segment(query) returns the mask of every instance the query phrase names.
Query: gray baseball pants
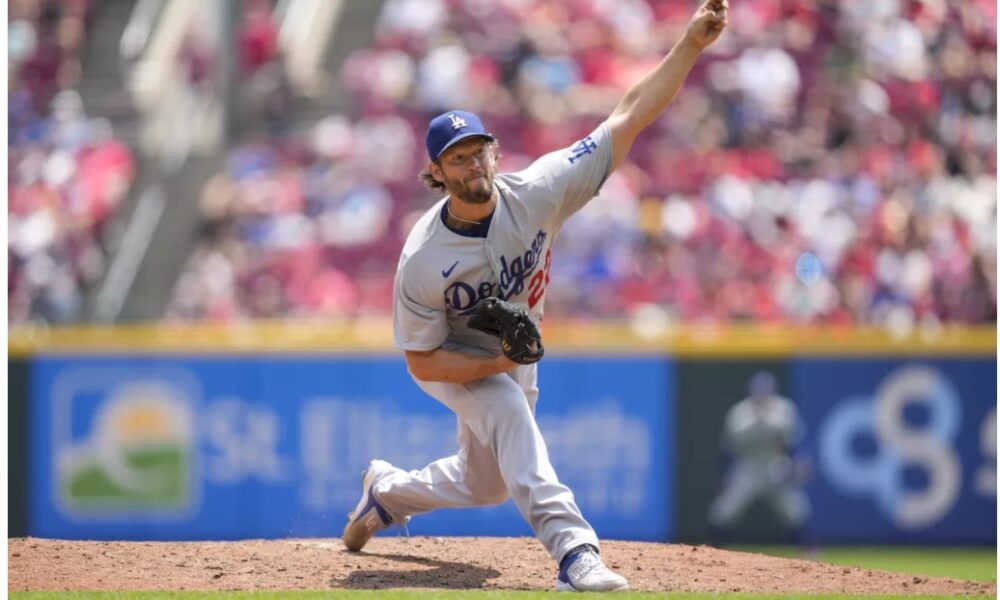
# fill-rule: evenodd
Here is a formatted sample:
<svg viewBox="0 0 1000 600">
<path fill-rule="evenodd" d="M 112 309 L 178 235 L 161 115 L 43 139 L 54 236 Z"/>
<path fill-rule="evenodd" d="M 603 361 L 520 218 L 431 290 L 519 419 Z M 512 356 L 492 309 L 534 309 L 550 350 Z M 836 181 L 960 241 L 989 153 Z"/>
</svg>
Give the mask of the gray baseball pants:
<svg viewBox="0 0 1000 600">
<path fill-rule="evenodd" d="M 597 535 L 583 517 L 569 488 L 560 483 L 550 462 L 546 446 L 534 417 L 537 396 L 537 365 L 525 365 L 505 374 L 500 374 L 466 384 L 415 381 L 426 392 L 456 413 L 458 420 L 458 454 L 435 461 L 419 471 L 406 472 L 400 469 L 378 481 L 374 487 L 375 496 L 387 511 L 396 519 L 441 508 L 469 507 L 498 504 L 510 497 L 551 556 L 558 561 L 570 550 L 582 544 L 598 545 Z"/>
</svg>

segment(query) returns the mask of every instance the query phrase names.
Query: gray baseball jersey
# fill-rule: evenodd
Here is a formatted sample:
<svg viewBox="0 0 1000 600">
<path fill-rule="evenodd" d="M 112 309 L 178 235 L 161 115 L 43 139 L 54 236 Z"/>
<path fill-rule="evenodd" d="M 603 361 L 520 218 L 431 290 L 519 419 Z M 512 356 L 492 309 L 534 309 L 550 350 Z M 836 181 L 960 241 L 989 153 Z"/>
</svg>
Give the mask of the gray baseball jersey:
<svg viewBox="0 0 1000 600">
<path fill-rule="evenodd" d="M 480 300 L 495 295 L 526 308 L 536 323 L 541 319 L 551 260 L 550 248 L 564 221 L 596 195 L 610 170 L 612 155 L 609 129 L 603 123 L 590 135 L 571 147 L 545 155 L 524 170 L 513 174 L 498 174 L 495 180 L 499 198 L 486 238 L 463 236 L 446 228 L 440 216 L 446 198 L 437 203 L 418 221 L 406 241 L 398 267 L 395 285 L 393 318 L 395 344 L 403 350 L 428 350 L 441 347 L 474 353 L 499 353 L 499 339 L 467 327 L 468 318 Z"/>
<path fill-rule="evenodd" d="M 612 148 L 609 128 L 603 123 L 589 136 L 570 147 L 543 156 L 521 172 L 497 175 L 498 202 L 484 236 L 463 235 L 445 226 L 442 211 L 447 198 L 435 204 L 415 225 L 402 251 L 395 282 L 393 319 L 395 344 L 402 349 L 421 351 L 439 348 L 480 355 L 500 354 L 499 339 L 467 327 L 468 319 L 480 300 L 496 295 L 525 308 L 537 323 L 542 317 L 545 291 L 548 283 L 552 243 L 566 219 L 595 195 L 611 170 Z M 598 545 L 596 534 L 583 517 L 570 490 L 558 480 L 533 414 L 537 398 L 537 365 L 525 365 L 511 371 L 464 384 L 415 381 L 426 392 L 458 415 L 458 454 L 435 461 L 419 471 L 398 470 L 376 483 L 373 492 L 389 513 L 400 518 L 444 507 L 466 507 L 500 503 L 510 496 L 550 554 L 558 561 L 571 549 L 582 544 Z"/>
</svg>

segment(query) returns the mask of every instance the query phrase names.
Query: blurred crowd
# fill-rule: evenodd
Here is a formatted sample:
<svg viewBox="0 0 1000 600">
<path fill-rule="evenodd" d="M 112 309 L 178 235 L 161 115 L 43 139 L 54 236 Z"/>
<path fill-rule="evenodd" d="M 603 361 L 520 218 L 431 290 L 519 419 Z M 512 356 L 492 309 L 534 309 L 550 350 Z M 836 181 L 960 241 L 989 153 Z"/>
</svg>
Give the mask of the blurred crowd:
<svg viewBox="0 0 1000 600">
<path fill-rule="evenodd" d="M 812 321 L 892 324 L 996 321 L 996 3 L 989 0 L 742 0 L 732 5 L 727 33 L 701 60 L 668 113 L 639 137 L 627 162 L 606 183 L 599 198 L 569 222 L 558 239 L 548 300 L 551 315 L 596 317 L 641 316 L 664 321 Z M 389 313 L 394 262 L 411 224 L 436 198 L 415 179 L 424 162 L 422 135 L 429 117 L 455 106 L 479 112 L 502 142 L 501 170 L 515 171 L 547 151 L 571 144 L 594 128 L 633 82 L 660 60 L 682 33 L 695 3 L 672 0 L 584 0 L 562 3 L 534 0 L 386 0 L 371 44 L 352 53 L 339 74 L 357 109 L 348 115 L 332 115 L 298 135 L 279 135 L 246 143 L 230 153 L 227 167 L 203 190 L 204 239 L 179 281 L 169 317 L 199 319 L 298 316 L 346 317 Z"/>
<path fill-rule="evenodd" d="M 626 164 L 609 179 L 597 200 L 568 222 L 557 242 L 548 302 L 551 315 L 596 317 L 638 316 L 670 321 L 814 321 L 893 324 L 996 321 L 996 3 L 985 0 L 951 3 L 940 0 L 743 0 L 732 5 L 727 33 L 700 61 L 668 113 L 639 138 Z M 253 142 L 231 152 L 228 168 L 209 184 L 202 199 L 206 236 L 180 281 L 170 313 L 173 317 L 223 319 L 301 315 L 333 317 L 389 313 L 394 263 L 410 225 L 435 199 L 414 177 L 424 163 L 422 136 L 429 117 L 455 106 L 480 112 L 502 143 L 501 170 L 515 171 L 547 151 L 573 143 L 596 126 L 633 82 L 661 59 L 682 33 L 694 5 L 673 0 L 596 0 L 562 3 L 533 0 L 387 0 L 378 19 L 375 41 L 350 55 L 340 75 L 358 108 L 355 114 L 330 116 L 303 135 Z M 803 256 L 815 259 L 808 278 L 801 268 Z"/>
<path fill-rule="evenodd" d="M 667 114 L 646 131 L 591 205 L 569 221 L 557 241 L 548 309 L 561 317 L 637 317 L 659 323 L 674 321 L 811 321 L 901 325 L 996 321 L 996 3 L 986 0 L 742 0 L 732 6 L 728 31 L 702 58 Z M 396 258 L 413 221 L 438 198 L 415 178 L 425 162 L 422 137 L 429 118 L 454 107 L 478 111 L 502 142 L 501 171 L 517 171 L 545 152 L 571 144 L 591 131 L 613 108 L 626 89 L 661 59 L 682 33 L 695 3 L 672 0 L 386 0 L 379 15 L 373 43 L 350 54 L 339 76 L 356 109 L 295 129 L 291 88 L 285 73 L 274 12 L 266 0 L 246 2 L 237 37 L 241 80 L 262 126 L 229 154 L 225 169 L 210 180 L 200 197 L 204 235 L 178 281 L 167 317 L 222 320 L 294 316 L 340 318 L 389 314 Z M 134 157 L 105 120 L 87 118 L 76 88 L 94 0 L 12 0 L 8 20 L 8 280 L 10 322 L 80 320 L 85 295 L 105 270 L 104 231 L 134 179 Z M 211 59 L 193 43 L 184 47 L 193 85 L 207 79 Z"/>
<path fill-rule="evenodd" d="M 81 53 L 93 5 L 90 0 L 11 0 L 8 7 L 8 318 L 13 323 L 26 321 L 65 322 L 81 319 L 86 292 L 105 271 L 106 254 L 101 240 L 110 218 L 126 195 L 134 175 L 134 158 L 128 147 L 114 137 L 108 120 L 86 118 L 80 96 L 74 89 L 81 76 Z"/>
</svg>

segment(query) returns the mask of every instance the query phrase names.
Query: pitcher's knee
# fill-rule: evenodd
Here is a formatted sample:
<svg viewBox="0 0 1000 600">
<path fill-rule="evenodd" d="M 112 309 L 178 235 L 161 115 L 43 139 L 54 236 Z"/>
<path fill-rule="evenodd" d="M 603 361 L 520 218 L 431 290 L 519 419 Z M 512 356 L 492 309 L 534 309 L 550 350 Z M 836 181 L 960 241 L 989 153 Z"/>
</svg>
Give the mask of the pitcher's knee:
<svg viewBox="0 0 1000 600">
<path fill-rule="evenodd" d="M 478 503 L 482 505 L 494 505 L 504 503 L 509 497 L 509 492 L 505 486 L 499 486 L 472 490 L 473 494 Z"/>
<path fill-rule="evenodd" d="M 506 484 L 497 464 L 490 466 L 480 463 L 479 468 L 468 470 L 465 477 L 465 483 L 470 493 L 477 503 L 481 505 L 490 505 L 503 503 L 509 496 Z"/>
</svg>

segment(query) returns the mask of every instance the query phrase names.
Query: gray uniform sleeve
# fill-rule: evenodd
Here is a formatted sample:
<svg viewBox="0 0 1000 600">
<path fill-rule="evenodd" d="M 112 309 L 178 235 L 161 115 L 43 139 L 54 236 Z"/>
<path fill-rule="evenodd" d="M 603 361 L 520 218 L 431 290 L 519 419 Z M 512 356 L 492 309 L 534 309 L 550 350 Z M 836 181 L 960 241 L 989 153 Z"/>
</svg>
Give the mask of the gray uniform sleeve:
<svg viewBox="0 0 1000 600">
<path fill-rule="evenodd" d="M 449 331 L 443 297 L 435 298 L 433 293 L 413 280 L 420 281 L 419 277 L 407 277 L 405 264 L 397 273 L 394 285 L 393 320 L 393 333 L 395 345 L 400 349 L 420 351 L 436 349 L 444 343 Z"/>
<path fill-rule="evenodd" d="M 542 156 L 530 168 L 539 171 L 545 179 L 553 201 L 559 203 L 556 207 L 556 217 L 559 223 L 563 222 L 582 207 L 599 192 L 611 169 L 613 154 L 610 131 L 606 123 L 602 123 L 590 135 L 570 146 Z"/>
</svg>

